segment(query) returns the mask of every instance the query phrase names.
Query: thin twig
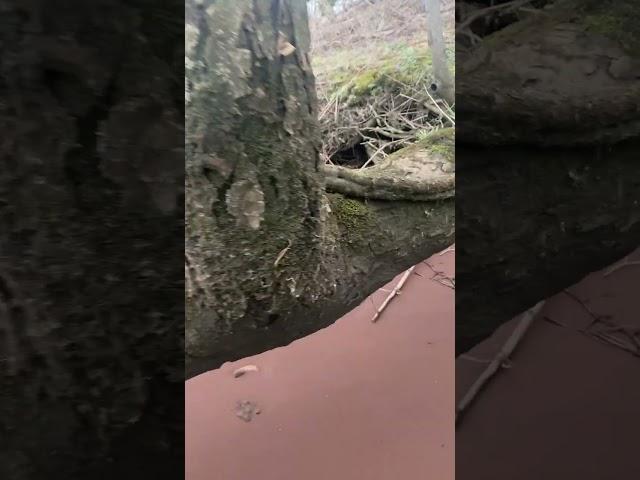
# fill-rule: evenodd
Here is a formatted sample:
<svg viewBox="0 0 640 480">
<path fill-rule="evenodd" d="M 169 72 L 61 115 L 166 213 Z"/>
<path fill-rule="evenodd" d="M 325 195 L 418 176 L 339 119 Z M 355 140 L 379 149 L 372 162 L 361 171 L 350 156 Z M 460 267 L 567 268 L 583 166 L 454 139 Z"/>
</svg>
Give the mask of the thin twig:
<svg viewBox="0 0 640 480">
<path fill-rule="evenodd" d="M 398 283 L 394 288 L 389 294 L 381 305 L 376 312 L 371 320 L 374 324 L 378 320 L 380 315 L 390 302 L 394 298 L 400 293 L 400 290 L 416 267 L 414 266 L 405 271 L 405 272 Z"/>
<path fill-rule="evenodd" d="M 470 355 L 468 354 L 463 354 L 458 357 L 458 358 L 464 360 L 465 360 L 476 363 L 487 364 L 491 363 L 492 360 L 485 359 L 481 359 Z"/>
<path fill-rule="evenodd" d="M 361 169 L 366 168 L 369 164 L 373 162 L 374 158 L 380 153 L 384 153 L 384 149 L 389 147 L 389 146 L 393 145 L 402 141 L 402 139 L 398 139 L 400 140 L 396 140 L 389 142 L 385 143 L 372 154 L 362 166 Z"/>
<path fill-rule="evenodd" d="M 287 247 L 286 247 L 280 251 L 276 258 L 274 262 L 274 267 L 276 267 L 291 247 L 292 246 L 292 242 L 289 238 Z"/>
<path fill-rule="evenodd" d="M 444 118 L 445 117 L 454 127 L 455 125 L 455 120 L 450 116 L 446 113 L 444 111 L 435 100 L 431 95 L 426 87 L 425 86 L 425 91 L 426 93 L 432 101 L 433 103 L 440 112 Z M 449 107 L 448 104 L 447 107 Z"/>
<path fill-rule="evenodd" d="M 537 315 L 544 305 L 546 301 L 541 301 L 522 315 L 518 324 L 497 355 L 469 389 L 456 408 L 456 417 L 455 422 L 458 423 L 473 401 L 481 390 L 496 373 L 499 369 L 509 358 L 530 327 Z"/>
<path fill-rule="evenodd" d="M 455 284 L 453 280 L 447 277 L 444 278 L 450 281 L 450 283 L 443 281 L 445 279 L 434 278 L 432 280 L 448 288 L 455 290 Z"/>
<path fill-rule="evenodd" d="M 591 336 L 601 341 L 602 342 L 616 347 L 629 352 L 636 356 L 640 356 L 640 349 L 631 347 L 620 340 L 611 334 L 603 333 L 597 332 L 599 333 L 592 333 Z"/>
<path fill-rule="evenodd" d="M 430 279 L 438 283 L 447 287 L 455 290 L 455 279 L 447 276 L 444 272 L 435 269 L 430 263 L 425 260 L 423 263 L 431 269 L 434 274 Z M 450 283 L 443 282 L 442 280 L 448 280 Z"/>
<path fill-rule="evenodd" d="M 621 269 L 622 268 L 635 265 L 640 265 L 640 261 L 632 261 L 627 258 L 629 257 L 625 257 L 622 261 L 610 267 L 606 270 L 604 271 L 603 276 L 606 277 L 610 275 L 616 271 Z"/>
<path fill-rule="evenodd" d="M 591 322 L 582 330 L 587 331 L 594 325 L 602 319 L 602 317 L 596 314 L 587 306 L 585 302 L 581 300 L 578 296 L 574 294 L 567 289 L 566 289 L 561 292 L 563 293 L 572 299 L 578 304 L 589 314 L 591 318 Z"/>
<path fill-rule="evenodd" d="M 336 97 L 334 97 L 326 104 L 320 113 L 318 118 L 320 119 L 318 120 L 322 120 L 328 111 L 330 109 L 333 107 L 333 103 L 336 102 Z"/>
</svg>

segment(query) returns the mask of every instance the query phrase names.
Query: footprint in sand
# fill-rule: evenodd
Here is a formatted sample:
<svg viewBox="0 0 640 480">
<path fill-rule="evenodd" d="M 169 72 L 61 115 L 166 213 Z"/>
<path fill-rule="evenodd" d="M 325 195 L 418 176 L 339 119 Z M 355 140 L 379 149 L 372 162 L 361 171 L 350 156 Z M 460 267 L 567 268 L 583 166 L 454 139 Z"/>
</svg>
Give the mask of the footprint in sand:
<svg viewBox="0 0 640 480">
<path fill-rule="evenodd" d="M 256 414 L 257 416 L 262 412 L 256 403 L 249 401 L 239 401 L 236 405 L 235 413 L 237 417 L 246 422 L 250 422 Z"/>
</svg>

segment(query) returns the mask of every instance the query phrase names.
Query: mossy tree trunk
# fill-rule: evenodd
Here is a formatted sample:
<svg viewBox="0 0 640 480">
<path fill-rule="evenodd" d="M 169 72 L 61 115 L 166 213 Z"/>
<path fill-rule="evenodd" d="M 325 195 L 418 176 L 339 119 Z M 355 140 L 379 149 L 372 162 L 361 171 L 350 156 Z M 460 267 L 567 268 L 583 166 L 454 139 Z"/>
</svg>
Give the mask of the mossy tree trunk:
<svg viewBox="0 0 640 480">
<path fill-rule="evenodd" d="M 640 183 L 637 155 L 640 135 L 638 73 L 638 43 L 640 2 L 580 2 L 560 0 L 553 7 L 485 38 L 482 45 L 459 59 L 457 150 L 458 159 L 457 250 L 456 335 L 458 353 L 469 349 L 506 321 L 538 302 L 571 286 L 592 271 L 603 268 L 640 246 L 640 207 L 636 198 Z"/>
<path fill-rule="evenodd" d="M 326 192 L 319 157 L 319 145 L 314 78 L 310 66 L 306 2 L 291 0 L 188 0 L 187 5 L 187 72 L 186 87 L 187 169 L 185 273 L 187 284 L 186 355 L 188 377 L 231 360 L 286 344 L 331 323 L 391 277 L 453 242 L 454 207 L 452 198 L 434 201 L 364 201 Z"/>
</svg>

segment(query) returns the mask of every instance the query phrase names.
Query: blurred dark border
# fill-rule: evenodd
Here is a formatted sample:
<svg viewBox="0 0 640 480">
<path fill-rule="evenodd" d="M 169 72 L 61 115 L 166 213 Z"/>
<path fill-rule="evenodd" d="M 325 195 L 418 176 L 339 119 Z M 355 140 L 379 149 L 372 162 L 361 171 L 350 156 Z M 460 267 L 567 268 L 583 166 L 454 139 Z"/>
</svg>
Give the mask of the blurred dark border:
<svg viewBox="0 0 640 480">
<path fill-rule="evenodd" d="M 0 0 L 0 478 L 15 480 L 59 478 L 184 478 L 184 283 L 183 268 L 184 234 L 184 3 L 171 0 L 42 0 L 20 1 Z"/>
<path fill-rule="evenodd" d="M 472 0 L 456 2 L 456 372 L 458 421 L 456 427 L 456 478 L 463 480 L 501 479 L 636 478 L 640 472 L 632 447 L 640 419 L 634 413 L 640 393 L 638 381 L 640 346 L 637 291 L 638 269 L 627 262 L 637 262 L 640 243 L 640 184 L 637 87 L 640 70 L 638 59 L 640 1 L 553 0 Z M 475 386 L 493 364 L 495 373 L 476 391 Z M 519 315 L 542 302 L 529 320 Z M 508 345 L 516 345 L 505 357 Z"/>
</svg>

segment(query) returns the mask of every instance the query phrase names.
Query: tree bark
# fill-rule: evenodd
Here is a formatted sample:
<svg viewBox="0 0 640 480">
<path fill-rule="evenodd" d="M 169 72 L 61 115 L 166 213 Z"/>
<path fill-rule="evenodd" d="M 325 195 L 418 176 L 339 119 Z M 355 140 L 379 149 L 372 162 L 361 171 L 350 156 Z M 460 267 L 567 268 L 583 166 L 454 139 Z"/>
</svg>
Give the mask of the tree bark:
<svg viewBox="0 0 640 480">
<path fill-rule="evenodd" d="M 197 2 L 187 1 L 187 77 L 186 86 L 187 170 L 185 270 L 187 285 L 186 351 L 187 377 L 218 367 L 221 363 L 283 345 L 328 325 L 393 276 L 453 242 L 454 209 L 452 197 L 423 201 L 390 201 L 353 198 L 325 191 L 325 180 L 319 160 L 319 131 L 316 119 L 316 94 L 309 56 L 309 35 L 304 1 L 228 0 Z"/>
<path fill-rule="evenodd" d="M 427 16 L 428 31 L 427 32 L 429 48 L 431 52 L 434 76 L 437 82 L 436 88 L 437 94 L 451 105 L 455 104 L 455 83 L 448 64 L 447 57 L 444 34 L 443 21 L 441 10 L 441 0 L 423 0 Z"/>
<path fill-rule="evenodd" d="M 540 301 L 569 287 L 589 273 L 605 267 L 634 250 L 640 243 L 640 209 L 637 199 L 640 177 L 637 167 L 638 132 L 638 82 L 626 68 L 637 63 L 637 51 L 628 49 L 630 39 L 637 38 L 637 23 L 631 34 L 608 31 L 603 26 L 625 23 L 640 14 L 640 2 L 588 2 L 558 1 L 555 7 L 485 38 L 482 46 L 460 62 L 457 109 L 458 170 L 457 234 L 456 348 L 458 353 L 468 350 L 507 321 Z"/>
</svg>

